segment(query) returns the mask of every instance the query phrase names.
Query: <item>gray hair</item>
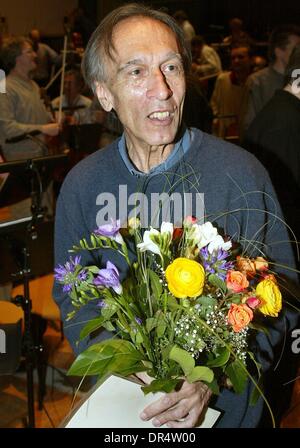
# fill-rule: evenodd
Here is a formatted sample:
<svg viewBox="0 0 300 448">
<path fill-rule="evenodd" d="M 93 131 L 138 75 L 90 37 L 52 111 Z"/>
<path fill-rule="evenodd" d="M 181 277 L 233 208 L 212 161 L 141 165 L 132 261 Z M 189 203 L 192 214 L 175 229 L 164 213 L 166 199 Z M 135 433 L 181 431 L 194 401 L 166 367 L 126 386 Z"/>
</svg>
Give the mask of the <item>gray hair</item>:
<svg viewBox="0 0 300 448">
<path fill-rule="evenodd" d="M 15 67 L 17 57 L 21 55 L 26 42 L 32 46 L 32 42 L 29 38 L 22 36 L 17 37 L 9 37 L 4 40 L 1 49 L 0 54 L 0 58 L 3 64 L 4 70 L 7 74 Z"/>
<path fill-rule="evenodd" d="M 191 58 L 190 51 L 186 44 L 183 32 L 172 17 L 165 13 L 158 10 L 154 10 L 147 6 L 134 3 L 130 3 L 114 10 L 105 17 L 92 35 L 88 43 L 82 62 L 82 71 L 87 84 L 95 91 L 95 82 L 103 81 L 107 81 L 107 76 L 105 64 L 107 58 L 113 61 L 115 60 L 114 56 L 115 48 L 113 41 L 113 32 L 116 25 L 122 21 L 136 16 L 145 17 L 164 23 L 174 32 L 182 59 L 185 72 L 189 71 L 191 63 Z"/>
</svg>

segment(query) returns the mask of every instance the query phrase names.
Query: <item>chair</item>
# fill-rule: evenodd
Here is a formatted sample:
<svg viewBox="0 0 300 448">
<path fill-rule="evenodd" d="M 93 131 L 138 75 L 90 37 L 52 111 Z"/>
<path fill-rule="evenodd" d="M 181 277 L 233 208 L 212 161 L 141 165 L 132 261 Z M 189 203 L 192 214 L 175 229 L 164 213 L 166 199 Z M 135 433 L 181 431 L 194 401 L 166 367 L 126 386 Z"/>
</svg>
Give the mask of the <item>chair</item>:
<svg viewBox="0 0 300 448">
<path fill-rule="evenodd" d="M 11 375 L 16 372 L 21 362 L 22 346 L 23 312 L 19 307 L 9 302 L 0 300 L 0 375 Z"/>
<path fill-rule="evenodd" d="M 48 274 L 34 279 L 29 281 L 30 297 L 32 303 L 32 307 L 31 311 L 32 313 L 40 316 L 47 321 L 59 322 L 60 328 L 62 332 L 61 337 L 63 339 L 62 325 L 59 308 L 55 302 L 52 296 L 52 290 L 54 279 L 53 274 Z M 12 295 L 14 298 L 17 295 L 23 295 L 23 286 L 22 284 L 13 288 Z"/>
</svg>

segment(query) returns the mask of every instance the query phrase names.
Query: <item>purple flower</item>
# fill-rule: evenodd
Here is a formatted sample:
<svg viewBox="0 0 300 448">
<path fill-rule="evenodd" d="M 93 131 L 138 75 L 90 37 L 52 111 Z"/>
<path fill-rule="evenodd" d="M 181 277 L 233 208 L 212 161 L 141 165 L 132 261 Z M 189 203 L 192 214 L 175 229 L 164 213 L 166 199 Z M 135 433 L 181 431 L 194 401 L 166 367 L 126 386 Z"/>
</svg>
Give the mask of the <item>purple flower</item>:
<svg viewBox="0 0 300 448">
<path fill-rule="evenodd" d="M 63 291 L 68 293 L 72 290 L 72 286 L 77 284 L 78 280 L 82 281 L 86 279 L 86 272 L 82 271 L 78 276 L 75 276 L 74 273 L 76 269 L 80 264 L 81 258 L 80 256 L 75 256 L 75 258 L 70 257 L 70 261 L 66 262 L 64 266 L 60 265 L 56 268 L 54 270 L 55 273 L 54 276 L 57 281 L 63 284 Z"/>
<path fill-rule="evenodd" d="M 74 273 L 75 269 L 80 263 L 81 258 L 80 256 L 76 256 L 74 260 L 70 256 L 70 261 L 66 262 L 64 266 L 60 265 L 56 268 L 54 270 L 55 274 L 54 275 L 55 279 L 60 282 L 64 282 L 66 276 L 70 273 Z"/>
<path fill-rule="evenodd" d="M 229 252 L 221 248 L 211 253 L 209 252 L 207 247 L 205 247 L 200 250 L 200 257 L 202 261 L 203 266 L 206 272 L 210 274 L 216 274 L 221 280 L 225 281 L 227 271 L 233 268 L 233 263 L 225 260 L 229 257 Z"/>
<path fill-rule="evenodd" d="M 118 294 L 121 294 L 122 290 L 122 287 L 119 278 L 119 274 L 118 270 L 114 264 L 109 261 L 107 261 L 106 268 L 104 269 L 100 269 L 97 276 L 94 280 L 94 284 L 97 286 L 110 287 Z"/>
<path fill-rule="evenodd" d="M 138 318 L 140 317 L 135 317 L 135 320 L 138 325 L 141 325 L 142 323 L 142 319 Z"/>
<path fill-rule="evenodd" d="M 85 281 L 87 278 L 87 274 L 86 270 L 82 270 L 78 275 L 79 282 L 80 281 Z"/>
<path fill-rule="evenodd" d="M 120 229 L 120 220 L 118 220 L 114 221 L 111 217 L 111 224 L 105 224 L 101 226 L 94 230 L 94 234 L 110 238 L 121 244 L 123 243 L 123 239 L 119 231 Z"/>
</svg>

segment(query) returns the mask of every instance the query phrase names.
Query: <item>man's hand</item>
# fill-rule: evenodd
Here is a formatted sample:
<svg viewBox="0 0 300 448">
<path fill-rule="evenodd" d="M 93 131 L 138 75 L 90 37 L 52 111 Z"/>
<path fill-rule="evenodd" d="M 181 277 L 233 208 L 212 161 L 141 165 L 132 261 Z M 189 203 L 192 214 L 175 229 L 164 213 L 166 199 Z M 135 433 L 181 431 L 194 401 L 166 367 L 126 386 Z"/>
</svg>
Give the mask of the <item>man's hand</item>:
<svg viewBox="0 0 300 448">
<path fill-rule="evenodd" d="M 40 131 L 44 134 L 50 136 L 57 136 L 60 130 L 60 125 L 57 123 L 48 123 L 50 124 L 41 125 L 40 127 Z"/>
<path fill-rule="evenodd" d="M 191 428 L 196 426 L 203 411 L 207 406 L 212 393 L 208 386 L 201 382 L 196 382 L 191 384 L 186 381 L 184 381 L 180 390 L 175 392 L 169 393 L 151 404 L 144 409 L 140 416 L 144 420 L 154 419 L 152 422 L 154 426 L 158 427 L 164 424 L 171 428 Z"/>
</svg>

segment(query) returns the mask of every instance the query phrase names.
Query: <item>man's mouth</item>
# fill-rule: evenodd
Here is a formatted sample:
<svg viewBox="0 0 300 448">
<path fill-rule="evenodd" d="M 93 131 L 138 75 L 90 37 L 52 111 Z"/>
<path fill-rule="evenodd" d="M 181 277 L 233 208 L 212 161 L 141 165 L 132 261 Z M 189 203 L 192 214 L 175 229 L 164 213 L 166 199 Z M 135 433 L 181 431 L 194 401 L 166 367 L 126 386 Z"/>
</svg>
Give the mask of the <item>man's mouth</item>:
<svg viewBox="0 0 300 448">
<path fill-rule="evenodd" d="M 172 117 L 173 117 L 174 113 L 169 111 L 156 111 L 158 112 L 154 112 L 149 115 L 148 118 L 154 120 L 158 120 L 163 121 Z"/>
</svg>

